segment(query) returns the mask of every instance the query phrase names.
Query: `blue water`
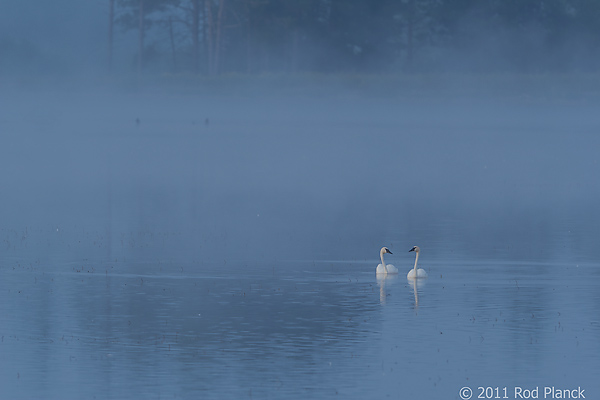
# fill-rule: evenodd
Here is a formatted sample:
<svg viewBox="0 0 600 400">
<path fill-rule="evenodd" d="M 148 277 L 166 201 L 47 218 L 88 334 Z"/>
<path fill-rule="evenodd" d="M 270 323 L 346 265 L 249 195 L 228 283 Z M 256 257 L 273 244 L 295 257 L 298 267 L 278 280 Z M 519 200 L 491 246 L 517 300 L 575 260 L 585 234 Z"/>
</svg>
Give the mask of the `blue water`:
<svg viewBox="0 0 600 400">
<path fill-rule="evenodd" d="M 560 102 L 523 108 L 523 104 L 432 104 L 422 101 L 395 104 L 387 100 L 206 98 L 178 96 L 54 97 L 50 92 L 11 97 L 0 120 L 0 157 L 2 196 L 0 200 L 0 398 L 5 399 L 113 399 L 132 398 L 221 399 L 258 398 L 287 399 L 328 398 L 459 399 L 461 388 L 470 387 L 475 398 L 482 392 L 515 398 L 515 388 L 544 391 L 544 387 L 585 390 L 586 398 L 600 398 L 600 280 L 599 147 L 596 107 L 571 107 Z M 374 273 L 382 245 L 394 252 L 385 259 L 400 269 L 400 276 L 378 279 Z M 430 277 L 416 286 L 404 278 L 414 261 L 413 245 L 421 246 L 419 262 Z"/>
<path fill-rule="evenodd" d="M 19 265 L 16 260 L 2 262 L 0 287 L 1 383 L 4 398 L 337 398 L 458 398 L 458 390 L 464 386 L 477 387 L 520 387 L 553 386 L 564 388 L 582 387 L 592 399 L 600 390 L 596 375 L 600 367 L 600 316 L 599 264 L 575 264 L 565 261 L 552 263 L 532 262 L 527 263 L 461 260 L 428 260 L 424 250 L 421 258 L 430 278 L 415 287 L 403 274 L 378 280 L 374 273 L 376 262 L 328 261 L 309 262 L 283 261 L 249 268 L 241 264 L 204 266 L 211 272 L 201 272 L 198 265 L 145 263 L 134 267 L 145 274 L 131 273 L 132 264 L 117 262 L 98 265 Z M 404 254 L 393 261 L 407 271 L 413 259 Z"/>
</svg>

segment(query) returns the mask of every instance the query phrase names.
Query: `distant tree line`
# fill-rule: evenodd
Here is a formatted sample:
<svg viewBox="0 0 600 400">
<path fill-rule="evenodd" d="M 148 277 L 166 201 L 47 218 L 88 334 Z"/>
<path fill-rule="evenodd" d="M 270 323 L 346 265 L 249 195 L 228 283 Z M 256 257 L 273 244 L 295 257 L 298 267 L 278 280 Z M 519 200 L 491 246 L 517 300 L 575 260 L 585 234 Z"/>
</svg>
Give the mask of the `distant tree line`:
<svg viewBox="0 0 600 400">
<path fill-rule="evenodd" d="M 545 72 L 550 71 L 597 70 L 600 66 L 600 1 L 596 0 L 109 0 L 109 44 L 108 65 L 112 65 L 113 41 L 124 37 L 114 33 L 123 30 L 136 30 L 138 39 L 137 51 L 132 57 L 132 63 L 139 72 L 154 70 L 212 75 L 227 72 L 251 73 L 270 72 L 354 72 L 493 71 Z"/>
</svg>

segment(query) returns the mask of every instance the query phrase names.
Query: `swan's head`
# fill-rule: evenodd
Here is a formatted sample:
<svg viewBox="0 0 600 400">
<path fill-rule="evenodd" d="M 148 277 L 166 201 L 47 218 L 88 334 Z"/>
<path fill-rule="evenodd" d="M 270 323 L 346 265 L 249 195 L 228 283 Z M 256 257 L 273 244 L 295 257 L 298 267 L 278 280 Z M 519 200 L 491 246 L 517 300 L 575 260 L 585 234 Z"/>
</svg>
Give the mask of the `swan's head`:
<svg viewBox="0 0 600 400">
<path fill-rule="evenodd" d="M 409 251 L 409 252 L 416 251 L 414 252 L 419 253 L 420 249 L 418 246 L 412 246 L 414 247 L 410 250 Z"/>
<path fill-rule="evenodd" d="M 379 252 L 382 254 L 388 253 L 391 254 L 393 253 L 386 247 L 382 247 L 381 251 Z"/>
</svg>

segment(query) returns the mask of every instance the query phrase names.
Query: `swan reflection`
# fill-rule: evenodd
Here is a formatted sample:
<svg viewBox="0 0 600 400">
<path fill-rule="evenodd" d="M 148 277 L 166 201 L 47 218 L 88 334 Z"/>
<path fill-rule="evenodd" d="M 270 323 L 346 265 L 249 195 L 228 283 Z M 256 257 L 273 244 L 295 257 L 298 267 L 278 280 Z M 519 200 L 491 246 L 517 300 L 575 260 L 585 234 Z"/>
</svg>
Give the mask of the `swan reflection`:
<svg viewBox="0 0 600 400">
<path fill-rule="evenodd" d="M 419 305 L 418 290 L 423 288 L 426 284 L 426 281 L 421 279 L 407 278 L 407 280 L 410 286 L 413 290 L 415 302 L 414 301 L 415 309 L 417 309 Z"/>
<path fill-rule="evenodd" d="M 380 304 L 385 305 L 387 296 L 386 290 L 386 286 L 390 285 L 397 279 L 397 275 L 382 274 L 378 274 L 376 277 L 380 290 Z"/>
</svg>

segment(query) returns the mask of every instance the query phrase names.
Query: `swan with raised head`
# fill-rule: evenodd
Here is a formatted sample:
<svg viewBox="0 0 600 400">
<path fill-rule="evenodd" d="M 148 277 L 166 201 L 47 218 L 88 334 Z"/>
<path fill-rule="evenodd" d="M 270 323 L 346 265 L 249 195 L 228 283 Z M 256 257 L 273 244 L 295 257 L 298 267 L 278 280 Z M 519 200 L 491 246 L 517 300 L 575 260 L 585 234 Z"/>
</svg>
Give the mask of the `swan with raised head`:
<svg viewBox="0 0 600 400">
<path fill-rule="evenodd" d="M 406 278 L 410 279 L 423 278 L 427 278 L 427 274 L 425 270 L 423 269 L 417 269 L 417 265 L 419 256 L 420 249 L 418 246 L 414 246 L 409 252 L 415 251 L 414 252 L 416 253 L 416 257 L 415 261 L 414 268 L 409 271 Z"/>
<path fill-rule="evenodd" d="M 396 274 L 398 273 L 398 269 L 394 266 L 391 264 L 385 264 L 384 258 L 384 254 L 387 253 L 392 254 L 390 250 L 386 247 L 382 247 L 380 251 L 381 264 L 378 265 L 376 269 L 376 274 Z"/>
</svg>

